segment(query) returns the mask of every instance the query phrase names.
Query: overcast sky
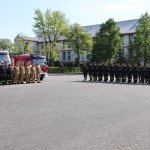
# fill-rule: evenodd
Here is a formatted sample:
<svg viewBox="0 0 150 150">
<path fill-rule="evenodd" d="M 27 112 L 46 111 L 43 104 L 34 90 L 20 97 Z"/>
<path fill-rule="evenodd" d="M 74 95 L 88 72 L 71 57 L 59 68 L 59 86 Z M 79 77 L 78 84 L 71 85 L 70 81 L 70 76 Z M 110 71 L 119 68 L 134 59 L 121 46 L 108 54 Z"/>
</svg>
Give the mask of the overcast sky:
<svg viewBox="0 0 150 150">
<path fill-rule="evenodd" d="M 54 11 L 55 10 L 59 10 L 65 13 L 67 19 L 69 19 L 70 23 L 74 23 L 76 22 L 82 25 L 87 25 L 100 24 L 110 18 L 112 18 L 116 21 L 121 21 L 125 20 L 136 19 L 138 18 L 147 11 L 149 14 L 150 8 L 150 1 L 148 0 L 0 0 L 0 38 L 8 38 L 12 40 L 13 42 L 13 40 L 18 33 L 22 33 L 28 36 L 35 36 L 32 30 L 33 21 L 34 13 L 34 9 L 39 8 L 43 11 L 44 11 L 48 8 Z"/>
</svg>

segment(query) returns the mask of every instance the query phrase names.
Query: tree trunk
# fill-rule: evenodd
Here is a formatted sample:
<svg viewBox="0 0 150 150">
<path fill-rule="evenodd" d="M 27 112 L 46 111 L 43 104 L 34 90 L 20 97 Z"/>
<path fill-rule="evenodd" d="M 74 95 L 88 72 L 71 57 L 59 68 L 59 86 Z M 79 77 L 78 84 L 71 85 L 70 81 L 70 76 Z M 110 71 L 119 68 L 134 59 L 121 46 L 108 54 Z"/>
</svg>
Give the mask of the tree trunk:
<svg viewBox="0 0 150 150">
<path fill-rule="evenodd" d="M 50 63 L 51 61 L 50 65 L 53 67 L 54 66 L 53 55 L 53 53 L 52 42 L 50 38 L 49 36 L 50 49 Z"/>
<path fill-rule="evenodd" d="M 80 54 L 78 49 L 77 58 L 77 66 L 80 66 Z"/>
</svg>

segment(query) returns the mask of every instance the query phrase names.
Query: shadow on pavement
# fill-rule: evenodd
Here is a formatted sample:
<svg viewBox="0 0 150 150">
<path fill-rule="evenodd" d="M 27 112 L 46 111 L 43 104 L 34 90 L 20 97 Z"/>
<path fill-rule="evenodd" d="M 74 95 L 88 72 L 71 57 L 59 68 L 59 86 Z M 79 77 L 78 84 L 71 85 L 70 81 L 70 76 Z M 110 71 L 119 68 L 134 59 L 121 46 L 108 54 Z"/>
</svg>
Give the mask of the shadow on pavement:
<svg viewBox="0 0 150 150">
<path fill-rule="evenodd" d="M 104 84 L 117 85 L 130 85 L 128 86 L 132 85 L 133 87 L 133 85 L 137 86 L 141 85 L 139 86 L 150 86 L 150 84 L 142 83 L 124 83 L 118 82 L 120 83 L 116 82 L 108 82 L 94 81 L 69 81 L 72 82 L 81 83 L 90 84 L 94 83 L 99 84 Z"/>
</svg>

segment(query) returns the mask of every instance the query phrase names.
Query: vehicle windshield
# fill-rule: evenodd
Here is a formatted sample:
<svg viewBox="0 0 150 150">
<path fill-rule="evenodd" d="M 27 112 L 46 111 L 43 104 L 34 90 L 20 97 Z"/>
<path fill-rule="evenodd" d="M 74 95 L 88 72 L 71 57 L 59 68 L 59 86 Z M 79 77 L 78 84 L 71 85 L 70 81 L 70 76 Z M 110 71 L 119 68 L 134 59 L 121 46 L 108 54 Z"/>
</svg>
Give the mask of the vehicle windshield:
<svg viewBox="0 0 150 150">
<path fill-rule="evenodd" d="M 46 59 L 44 58 L 33 58 L 32 62 L 33 60 L 33 64 L 39 63 L 41 65 L 46 65 Z"/>
<path fill-rule="evenodd" d="M 8 53 L 0 53 L 0 62 L 4 62 L 11 63 L 10 57 Z"/>
</svg>

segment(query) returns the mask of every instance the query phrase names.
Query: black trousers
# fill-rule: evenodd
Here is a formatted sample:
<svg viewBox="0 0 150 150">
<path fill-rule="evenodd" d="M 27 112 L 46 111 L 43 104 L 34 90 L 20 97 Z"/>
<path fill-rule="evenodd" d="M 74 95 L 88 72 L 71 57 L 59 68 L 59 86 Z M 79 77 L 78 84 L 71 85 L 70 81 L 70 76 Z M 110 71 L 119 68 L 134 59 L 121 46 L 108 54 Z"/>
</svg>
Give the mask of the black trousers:
<svg viewBox="0 0 150 150">
<path fill-rule="evenodd" d="M 98 73 L 98 81 L 102 81 L 102 77 L 103 77 L 102 73 Z"/>
<path fill-rule="evenodd" d="M 104 76 L 104 81 L 107 82 L 108 80 L 108 73 L 105 73 Z"/>
<path fill-rule="evenodd" d="M 122 82 L 125 83 L 127 79 L 126 76 L 126 74 L 123 74 L 122 77 Z"/>
<path fill-rule="evenodd" d="M 142 84 L 143 83 L 145 82 L 145 78 L 144 74 L 140 76 L 141 78 L 140 80 Z"/>
<path fill-rule="evenodd" d="M 89 74 L 90 82 L 92 79 L 93 75 L 90 71 Z"/>
<path fill-rule="evenodd" d="M 95 82 L 97 79 L 97 72 L 94 72 L 93 75 Z"/>
<path fill-rule="evenodd" d="M 120 76 L 117 72 L 117 74 L 115 74 L 116 82 L 120 82 Z"/>
<path fill-rule="evenodd" d="M 114 74 L 110 74 L 110 82 L 113 82 L 114 80 Z"/>
<path fill-rule="evenodd" d="M 132 79 L 132 74 L 128 74 L 128 83 L 131 83 Z"/>
<path fill-rule="evenodd" d="M 87 73 L 85 71 L 83 74 L 84 78 L 85 81 L 87 78 Z"/>
<path fill-rule="evenodd" d="M 134 83 L 137 83 L 138 81 L 138 75 L 137 74 L 133 74 L 133 79 Z"/>
</svg>

